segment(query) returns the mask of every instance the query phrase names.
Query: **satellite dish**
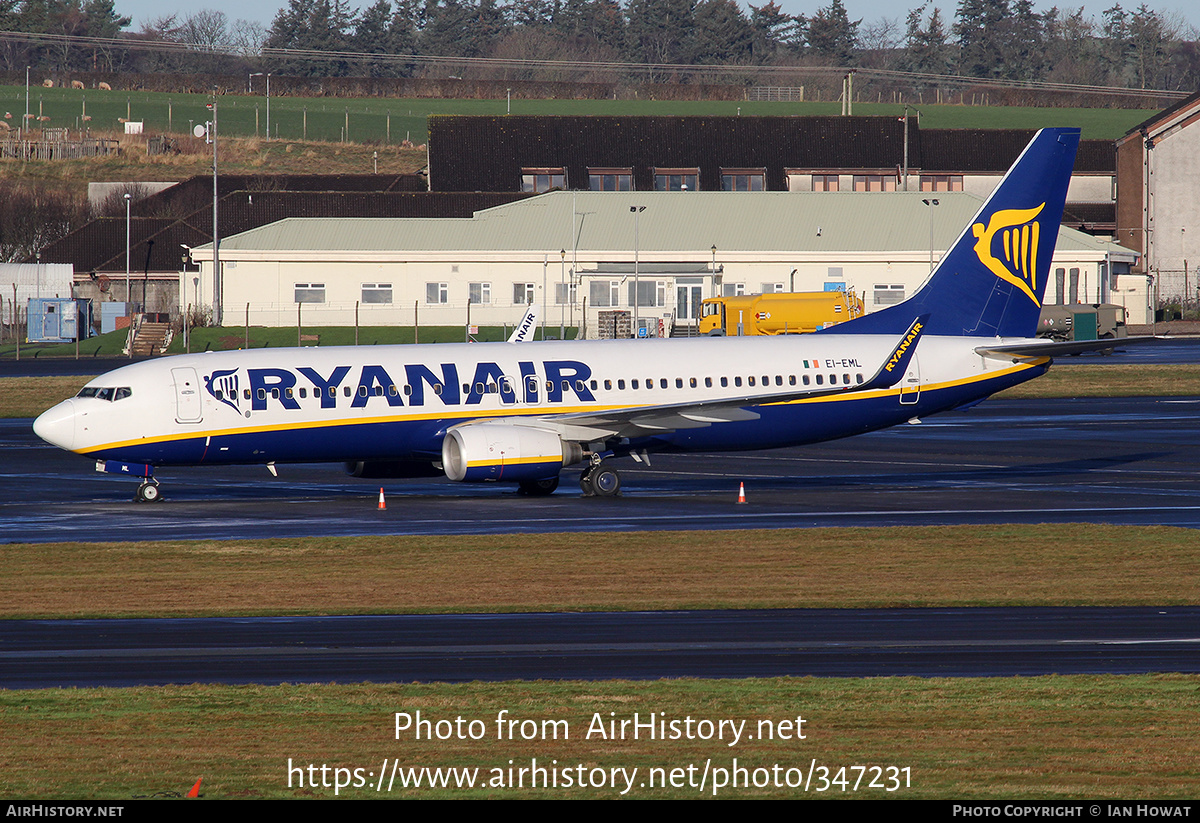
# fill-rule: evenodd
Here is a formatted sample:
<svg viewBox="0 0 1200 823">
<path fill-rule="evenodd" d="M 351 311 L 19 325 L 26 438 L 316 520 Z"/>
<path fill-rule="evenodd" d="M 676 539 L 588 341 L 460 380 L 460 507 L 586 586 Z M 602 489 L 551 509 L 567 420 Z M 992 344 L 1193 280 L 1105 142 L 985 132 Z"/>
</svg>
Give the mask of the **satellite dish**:
<svg viewBox="0 0 1200 823">
<path fill-rule="evenodd" d="M 194 127 L 193 132 L 194 136 L 198 138 L 202 138 L 206 136 L 207 130 L 206 126 L 203 124 L 199 124 Z"/>
</svg>

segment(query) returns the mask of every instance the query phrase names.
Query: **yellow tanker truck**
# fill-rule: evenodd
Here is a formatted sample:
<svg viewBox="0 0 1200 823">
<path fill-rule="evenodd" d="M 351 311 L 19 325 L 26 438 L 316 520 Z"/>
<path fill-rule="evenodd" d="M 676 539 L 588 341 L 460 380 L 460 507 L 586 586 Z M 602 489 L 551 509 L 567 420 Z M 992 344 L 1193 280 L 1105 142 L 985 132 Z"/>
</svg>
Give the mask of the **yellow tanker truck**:
<svg viewBox="0 0 1200 823">
<path fill-rule="evenodd" d="M 738 335 L 740 322 L 743 335 L 768 335 L 809 333 L 865 314 L 863 300 L 852 291 L 778 293 L 709 298 L 702 302 L 700 329 L 701 336 Z"/>
</svg>

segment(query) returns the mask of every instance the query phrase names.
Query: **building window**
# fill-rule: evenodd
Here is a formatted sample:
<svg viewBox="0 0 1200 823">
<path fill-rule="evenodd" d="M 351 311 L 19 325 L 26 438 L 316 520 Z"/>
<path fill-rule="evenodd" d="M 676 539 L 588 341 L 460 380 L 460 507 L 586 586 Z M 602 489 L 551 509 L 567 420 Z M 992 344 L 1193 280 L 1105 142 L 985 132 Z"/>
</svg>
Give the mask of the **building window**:
<svg viewBox="0 0 1200 823">
<path fill-rule="evenodd" d="M 294 298 L 296 303 L 325 303 L 325 283 L 296 283 L 294 287 Z"/>
<path fill-rule="evenodd" d="M 535 291 L 535 287 L 533 283 L 513 283 L 513 305 L 528 305 L 534 303 Z"/>
<path fill-rule="evenodd" d="M 892 284 L 888 285 L 874 284 L 874 303 L 878 306 L 891 305 L 903 302 L 905 299 L 905 291 L 903 285 Z"/>
<path fill-rule="evenodd" d="M 567 188 L 566 171 L 564 167 L 553 167 L 551 168 L 522 168 L 522 178 L 521 191 L 526 192 L 532 192 L 539 193 L 548 191 L 552 189 L 563 189 Z"/>
<path fill-rule="evenodd" d="M 731 297 L 740 296 L 745 294 L 745 285 L 742 283 L 722 283 L 722 297 Z"/>
<path fill-rule="evenodd" d="M 896 179 L 895 175 L 853 175 L 853 191 L 860 192 L 896 191 Z"/>
<path fill-rule="evenodd" d="M 828 191 L 832 192 L 839 191 L 839 175 L 835 174 L 814 174 L 812 177 L 812 191 Z"/>
<path fill-rule="evenodd" d="M 441 283 L 426 283 L 426 300 L 427 304 L 444 304 L 448 303 L 448 284 L 443 282 Z"/>
<path fill-rule="evenodd" d="M 555 286 L 555 305 L 575 305 L 577 298 L 577 289 L 576 284 L 558 283 Z"/>
<path fill-rule="evenodd" d="M 490 304 L 491 300 L 490 291 L 490 283 L 469 283 L 469 302 L 476 304 Z"/>
<path fill-rule="evenodd" d="M 391 304 L 393 301 L 393 292 L 391 283 L 363 283 L 361 293 L 361 302 L 365 304 Z"/>
<path fill-rule="evenodd" d="M 765 169 L 722 169 L 722 191 L 765 191 Z"/>
<path fill-rule="evenodd" d="M 655 191 L 699 191 L 698 174 L 698 168 L 654 168 Z"/>
<path fill-rule="evenodd" d="M 619 281 L 592 280 L 589 285 L 589 302 L 592 307 L 610 307 L 619 305 Z"/>
<path fill-rule="evenodd" d="M 963 175 L 928 175 L 922 174 L 920 178 L 920 191 L 925 192 L 956 192 L 963 191 Z"/>
<path fill-rule="evenodd" d="M 635 282 L 629 280 L 628 287 L 629 306 L 635 305 L 635 286 L 636 288 L 636 306 L 641 307 L 660 307 L 665 306 L 665 286 L 662 281 L 648 280 L 639 280 Z"/>
<path fill-rule="evenodd" d="M 760 293 L 764 294 L 783 293 L 784 291 L 783 283 L 762 283 Z"/>
<path fill-rule="evenodd" d="M 593 191 L 632 191 L 632 168 L 589 168 L 589 188 Z"/>
</svg>

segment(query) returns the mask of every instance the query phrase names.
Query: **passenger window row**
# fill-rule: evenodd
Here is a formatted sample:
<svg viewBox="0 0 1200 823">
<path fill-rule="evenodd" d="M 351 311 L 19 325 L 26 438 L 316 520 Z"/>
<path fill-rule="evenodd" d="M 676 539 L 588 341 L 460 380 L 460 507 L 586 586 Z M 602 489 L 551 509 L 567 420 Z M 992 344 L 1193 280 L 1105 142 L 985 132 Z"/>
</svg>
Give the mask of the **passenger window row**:
<svg viewBox="0 0 1200 823">
<path fill-rule="evenodd" d="M 785 386 L 785 375 L 759 375 L 707 378 L 702 381 L 705 388 L 712 388 L 718 382 L 721 388 L 781 387 Z M 787 386 L 811 386 L 863 384 L 863 374 L 829 373 L 810 375 L 786 375 Z M 660 388 L 668 389 L 671 382 L 666 378 L 649 378 L 644 380 L 634 379 L 604 379 L 603 386 L 605 391 L 612 391 L 615 385 L 617 391 L 631 390 Z M 372 390 L 360 385 L 357 390 L 359 397 L 412 395 L 412 388 L 409 384 L 402 387 L 376 385 Z M 499 382 L 476 382 L 473 387 L 476 394 L 503 393 L 510 394 L 515 391 L 513 380 L 506 377 Z M 582 392 L 589 387 L 599 391 L 600 381 L 593 379 L 587 384 L 582 380 L 561 380 L 561 390 Z M 115 399 L 129 396 L 130 389 L 85 389 L 78 396 L 98 396 L 104 392 L 122 392 Z M 299 399 L 307 399 L 309 390 L 306 386 L 296 390 L 288 386 L 282 395 L 290 399 L 298 395 Z M 700 388 L 701 379 L 693 377 L 686 380 L 686 388 Z M 685 378 L 674 378 L 674 388 L 685 388 Z M 431 388 L 436 395 L 442 395 L 443 384 L 434 383 Z M 342 394 L 350 398 L 354 392 L 350 386 L 342 386 Z M 269 395 L 277 400 L 281 396 L 279 388 L 272 388 Z M 258 388 L 258 399 L 266 399 L 268 391 L 264 388 Z M 464 394 L 471 394 L 472 384 L 464 383 L 461 388 Z M 529 392 L 536 392 L 537 381 L 529 379 Z M 336 387 L 327 387 L 328 397 L 336 397 Z M 314 386 L 311 391 L 314 398 L 321 397 L 321 390 Z M 252 399 L 251 389 L 243 389 L 244 399 Z M 545 381 L 546 391 L 553 391 L 553 382 Z M 219 390 L 214 393 L 219 401 L 224 395 Z M 100 399 L 113 399 L 110 395 Z"/>
</svg>

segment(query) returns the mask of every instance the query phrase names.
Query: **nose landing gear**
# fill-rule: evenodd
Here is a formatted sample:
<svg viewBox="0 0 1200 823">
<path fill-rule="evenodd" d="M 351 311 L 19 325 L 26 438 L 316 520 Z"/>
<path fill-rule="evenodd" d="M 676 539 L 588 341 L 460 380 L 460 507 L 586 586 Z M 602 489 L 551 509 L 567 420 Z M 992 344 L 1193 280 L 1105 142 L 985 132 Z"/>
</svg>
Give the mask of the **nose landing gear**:
<svg viewBox="0 0 1200 823">
<path fill-rule="evenodd" d="M 139 485 L 134 497 L 134 502 L 162 502 L 161 491 L 158 482 L 153 478 L 149 478 Z"/>
<path fill-rule="evenodd" d="M 146 464 L 127 463 L 122 461 L 105 461 L 101 460 L 96 462 L 96 467 L 97 472 L 119 474 L 142 479 L 134 497 L 134 502 L 158 502 L 163 499 L 158 481 L 153 477 L 153 466 Z"/>
</svg>

